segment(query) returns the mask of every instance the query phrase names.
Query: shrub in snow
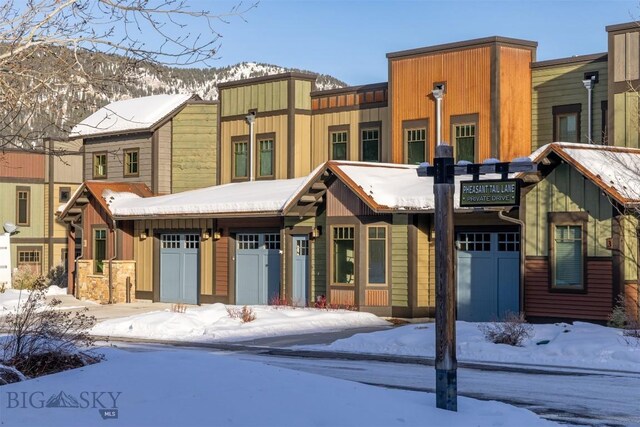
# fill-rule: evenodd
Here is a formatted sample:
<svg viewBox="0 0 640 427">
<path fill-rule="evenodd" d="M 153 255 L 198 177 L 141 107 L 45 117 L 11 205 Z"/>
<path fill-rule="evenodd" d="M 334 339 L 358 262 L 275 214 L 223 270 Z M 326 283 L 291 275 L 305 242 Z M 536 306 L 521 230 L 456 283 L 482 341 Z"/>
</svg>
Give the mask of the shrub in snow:
<svg viewBox="0 0 640 427">
<path fill-rule="evenodd" d="M 256 315 L 252 308 L 245 305 L 241 308 L 237 307 L 226 307 L 227 312 L 230 318 L 235 319 L 241 319 L 243 323 L 247 323 L 252 321 L 256 319 Z"/>
<path fill-rule="evenodd" d="M 314 305 L 315 308 L 326 308 L 327 304 L 326 296 L 324 295 L 320 295 L 316 297 L 316 301 Z"/>
<path fill-rule="evenodd" d="M 95 317 L 86 314 L 86 310 L 74 312 L 59 310 L 60 300 L 54 298 L 46 301 L 46 284 L 42 278 L 38 278 L 27 287 L 34 289 L 25 294 L 25 301 L 0 321 L 0 327 L 7 332 L 2 348 L 2 360 L 3 364 L 15 367 L 25 375 L 33 377 L 56 372 L 97 362 L 102 357 L 92 354 L 89 350 L 81 351 L 80 348 L 90 348 L 95 342 L 88 332 L 96 323 Z"/>
<path fill-rule="evenodd" d="M 181 304 L 179 303 L 177 304 L 172 304 L 171 307 L 171 312 L 181 313 L 185 313 L 187 308 L 185 304 Z"/>
<path fill-rule="evenodd" d="M 532 325 L 528 324 L 525 319 L 523 314 L 516 314 L 511 312 L 506 314 L 503 321 L 485 323 L 478 326 L 479 330 L 483 333 L 485 339 L 496 344 L 506 344 L 514 346 L 521 346 L 524 340 L 532 336 L 534 331 Z"/>
<path fill-rule="evenodd" d="M 14 368 L 9 366 L 0 365 L 0 385 L 4 385 L 22 381 L 24 381 L 26 378 L 21 372 Z"/>
<path fill-rule="evenodd" d="M 270 299 L 269 304 L 270 305 L 276 307 L 276 308 L 281 307 L 290 307 L 295 308 L 296 304 L 290 299 L 286 297 L 275 296 Z"/>
<path fill-rule="evenodd" d="M 61 263 L 50 269 L 46 277 L 47 286 L 56 286 L 62 288 L 66 288 L 68 283 L 67 278 L 67 272 L 64 264 Z"/>
<path fill-rule="evenodd" d="M 20 290 L 30 290 L 46 286 L 45 285 L 46 279 L 43 277 L 35 273 L 31 268 L 22 266 L 14 274 L 12 278 L 12 288 Z"/>
<path fill-rule="evenodd" d="M 640 320 L 627 303 L 626 304 L 625 296 L 621 294 L 617 297 L 617 302 L 609 317 L 608 326 L 623 329 L 623 335 L 627 344 L 631 344 L 640 345 Z"/>
</svg>

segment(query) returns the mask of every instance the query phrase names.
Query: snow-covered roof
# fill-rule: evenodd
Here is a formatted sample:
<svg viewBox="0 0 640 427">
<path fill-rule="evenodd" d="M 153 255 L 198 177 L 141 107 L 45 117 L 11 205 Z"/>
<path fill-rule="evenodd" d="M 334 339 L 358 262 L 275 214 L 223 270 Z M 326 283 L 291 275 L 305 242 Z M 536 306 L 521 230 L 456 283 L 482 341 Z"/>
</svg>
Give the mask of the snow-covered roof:
<svg viewBox="0 0 640 427">
<path fill-rule="evenodd" d="M 308 181 L 309 177 L 290 179 L 233 183 L 193 190 L 161 196 L 146 198 L 121 197 L 111 194 L 110 209 L 115 217 L 138 217 L 154 215 L 168 216 L 175 215 L 208 215 L 244 213 L 250 214 L 263 213 L 270 213 L 277 215 L 281 213 L 285 205 Z"/>
<path fill-rule="evenodd" d="M 113 102 L 95 112 L 73 127 L 69 136 L 73 138 L 78 137 L 91 137 L 103 134 L 121 133 L 148 130 L 195 96 L 190 94 L 179 94 L 177 95 L 156 95 L 130 99 Z"/>
<path fill-rule="evenodd" d="M 549 152 L 554 152 L 574 167 L 620 203 L 625 204 L 640 204 L 640 149 L 587 144 L 556 142 L 541 147 L 529 156 L 534 161 L 539 161 L 548 156 Z"/>
</svg>

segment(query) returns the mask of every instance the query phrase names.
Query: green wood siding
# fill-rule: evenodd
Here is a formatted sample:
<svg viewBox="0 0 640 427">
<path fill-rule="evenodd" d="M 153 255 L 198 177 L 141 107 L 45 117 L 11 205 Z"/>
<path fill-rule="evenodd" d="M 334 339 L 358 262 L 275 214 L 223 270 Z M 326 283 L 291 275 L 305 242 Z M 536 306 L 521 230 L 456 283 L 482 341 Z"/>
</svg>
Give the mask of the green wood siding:
<svg viewBox="0 0 640 427">
<path fill-rule="evenodd" d="M 323 230 L 323 234 L 311 242 L 311 258 L 309 263 L 310 271 L 311 289 L 310 296 L 313 302 L 320 295 L 327 295 L 326 276 L 327 267 L 326 263 L 327 255 L 327 237 L 328 229 L 326 226 L 326 216 L 324 212 L 316 217 L 305 218 L 301 220 L 296 217 L 285 217 L 285 227 L 301 226 L 302 227 L 312 227 L 321 226 Z M 283 273 L 282 278 L 287 276 Z"/>
<path fill-rule="evenodd" d="M 623 233 L 622 250 L 622 254 L 624 265 L 625 281 L 634 281 L 638 280 L 638 243 L 637 236 L 638 218 L 628 215 L 624 217 L 622 223 Z"/>
<path fill-rule="evenodd" d="M 408 216 L 401 214 L 393 214 L 391 230 L 391 239 L 392 250 L 391 254 L 392 284 L 392 306 L 406 307 L 409 305 L 408 296 Z"/>
<path fill-rule="evenodd" d="M 260 112 L 283 110 L 287 108 L 288 97 L 287 80 L 281 81 L 262 83 L 238 87 L 234 87 L 222 90 L 221 104 L 222 112 L 221 116 L 223 117 L 247 114 L 250 109 L 256 109 Z"/>
<path fill-rule="evenodd" d="M 312 89 L 312 82 L 303 80 L 295 80 L 295 108 L 298 109 L 311 110 L 311 100 L 310 93 Z"/>
<path fill-rule="evenodd" d="M 217 116 L 218 104 L 192 104 L 186 106 L 173 120 L 172 130 L 173 134 L 173 141 L 171 153 L 172 165 L 172 192 L 178 192 L 215 185 L 216 181 L 217 141 Z"/>
<path fill-rule="evenodd" d="M 45 209 L 45 184 L 29 183 L 0 183 L 0 198 L 1 202 L 0 207 L 0 225 L 6 222 L 11 222 L 15 224 L 17 221 L 17 214 L 16 210 L 17 206 L 16 191 L 17 187 L 29 188 L 29 226 L 19 226 L 19 233 L 12 237 L 12 243 L 14 239 L 27 238 L 40 238 L 44 239 L 45 233 L 45 221 L 47 221 L 48 213 Z M 57 209 L 57 203 L 53 209 Z"/>
<path fill-rule="evenodd" d="M 587 142 L 587 92 L 582 82 L 585 72 L 599 71 L 599 82 L 594 87 L 592 94 L 592 140 L 597 143 L 602 143 L 602 126 L 601 101 L 607 101 L 607 62 L 588 63 L 552 66 L 532 69 L 532 151 L 545 144 L 553 142 L 553 116 L 552 107 L 570 104 L 582 104 L 582 110 L 580 120 L 580 142 Z"/>
<path fill-rule="evenodd" d="M 525 208 L 526 235 L 525 250 L 527 256 L 547 256 L 549 247 L 548 238 L 548 227 L 547 212 L 587 212 L 589 216 L 587 234 L 587 256 L 611 256 L 611 251 L 606 248 L 606 239 L 612 237 L 612 206 L 609 200 L 596 186 L 567 164 L 561 164 L 530 191 L 525 196 Z"/>
</svg>

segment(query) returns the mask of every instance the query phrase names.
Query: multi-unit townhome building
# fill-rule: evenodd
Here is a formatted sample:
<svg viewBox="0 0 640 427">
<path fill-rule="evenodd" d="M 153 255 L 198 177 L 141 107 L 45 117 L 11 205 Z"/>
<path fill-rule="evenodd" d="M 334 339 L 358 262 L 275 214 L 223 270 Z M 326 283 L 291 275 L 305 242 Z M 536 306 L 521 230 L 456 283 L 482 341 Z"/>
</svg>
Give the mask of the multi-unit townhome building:
<svg viewBox="0 0 640 427">
<path fill-rule="evenodd" d="M 634 23 L 607 27 L 609 52 L 547 61 L 536 61 L 536 42 L 496 36 L 387 54 L 388 82 L 322 91 L 313 90 L 313 74 L 288 73 L 220 84 L 218 103 L 207 103 L 188 96 L 170 95 L 121 101 L 96 112 L 73 130 L 84 146 L 84 184 L 61 210 L 60 219 L 68 224 L 69 249 L 74 251 L 79 241 L 85 249 L 76 263 L 69 259 L 70 288 L 77 296 L 108 302 L 144 300 L 189 303 L 267 304 L 282 299 L 309 306 L 320 300 L 388 316 L 433 316 L 435 276 L 433 180 L 417 175 L 417 164 L 433 159 L 439 127 L 441 140 L 453 146 L 455 160 L 479 163 L 492 158 L 507 161 L 527 155 L 539 165 L 538 173 L 517 175 L 523 181 L 519 207 L 465 208 L 456 203 L 455 220 L 458 318 L 468 320 L 490 320 L 519 310 L 532 319 L 566 318 L 605 321 L 620 293 L 637 306 L 638 284 L 638 211 L 640 178 L 637 119 L 640 29 Z M 444 94 L 440 102 L 431 95 L 434 89 Z"/>
</svg>

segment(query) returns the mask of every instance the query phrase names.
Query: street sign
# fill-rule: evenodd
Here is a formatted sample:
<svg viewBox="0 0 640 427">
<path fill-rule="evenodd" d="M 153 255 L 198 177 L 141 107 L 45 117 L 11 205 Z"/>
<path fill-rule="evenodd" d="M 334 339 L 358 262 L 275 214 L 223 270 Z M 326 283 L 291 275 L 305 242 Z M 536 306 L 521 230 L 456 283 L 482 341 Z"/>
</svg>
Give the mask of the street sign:
<svg viewBox="0 0 640 427">
<path fill-rule="evenodd" d="M 460 207 L 466 207 L 508 206 L 514 206 L 519 205 L 520 195 L 520 181 L 514 179 L 510 180 L 492 180 L 470 181 L 464 181 L 460 182 Z"/>
</svg>

